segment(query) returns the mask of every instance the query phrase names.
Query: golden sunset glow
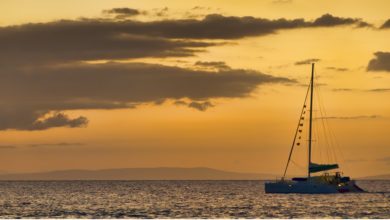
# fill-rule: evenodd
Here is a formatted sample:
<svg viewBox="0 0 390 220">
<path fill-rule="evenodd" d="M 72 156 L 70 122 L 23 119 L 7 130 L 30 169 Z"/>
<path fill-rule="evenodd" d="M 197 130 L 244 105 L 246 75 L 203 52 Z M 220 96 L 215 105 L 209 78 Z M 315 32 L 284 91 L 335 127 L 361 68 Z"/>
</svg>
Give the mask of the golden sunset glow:
<svg viewBox="0 0 390 220">
<path fill-rule="evenodd" d="M 9 173 L 75 169 L 100 169 L 132 167 L 206 167 L 239 172 L 264 173 L 282 175 L 310 77 L 311 65 L 298 65 L 302 61 L 316 59 L 316 78 L 332 129 L 342 152 L 337 159 L 346 174 L 358 177 L 385 174 L 390 170 L 390 31 L 389 0 L 356 1 L 300 0 L 283 1 L 279 0 L 221 0 L 185 1 L 123 0 L 117 1 L 95 0 L 66 0 L 62 1 L 42 0 L 0 0 L 0 109 L 0 171 Z M 295 156 L 296 161 L 307 159 L 306 150 L 302 147 Z M 292 166 L 290 172 L 294 174 L 303 173 L 298 166 Z M 137 11 L 114 11 L 115 7 L 131 9 Z"/>
</svg>

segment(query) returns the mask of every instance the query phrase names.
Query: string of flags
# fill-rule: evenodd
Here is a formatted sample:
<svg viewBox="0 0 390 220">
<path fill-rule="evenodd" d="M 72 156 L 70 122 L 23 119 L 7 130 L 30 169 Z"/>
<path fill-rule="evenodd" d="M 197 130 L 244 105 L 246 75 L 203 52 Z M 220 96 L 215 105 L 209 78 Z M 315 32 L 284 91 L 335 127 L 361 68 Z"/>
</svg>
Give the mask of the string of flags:
<svg viewBox="0 0 390 220">
<path fill-rule="evenodd" d="M 304 123 L 304 118 L 303 114 L 304 115 L 306 111 L 306 105 L 303 106 L 304 109 L 301 116 L 299 126 L 302 127 L 303 127 Z M 296 144 L 298 147 L 300 144 L 299 140 Z M 301 134 L 300 134 L 298 138 L 300 141 L 301 139 Z M 299 133 L 302 133 L 302 129 L 297 130 L 299 131 Z"/>
</svg>

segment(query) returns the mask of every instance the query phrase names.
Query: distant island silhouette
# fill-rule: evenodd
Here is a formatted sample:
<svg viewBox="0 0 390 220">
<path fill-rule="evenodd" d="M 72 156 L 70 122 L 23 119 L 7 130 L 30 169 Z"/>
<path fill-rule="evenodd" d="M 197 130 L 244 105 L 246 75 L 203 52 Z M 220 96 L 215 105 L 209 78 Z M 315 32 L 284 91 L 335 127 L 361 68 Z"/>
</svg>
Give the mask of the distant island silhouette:
<svg viewBox="0 0 390 220">
<path fill-rule="evenodd" d="M 113 169 L 91 170 L 62 170 L 46 172 L 28 173 L 16 173 L 0 174 L 0 180 L 264 180 L 275 179 L 277 175 L 256 173 L 243 173 L 226 171 L 204 167 L 185 168 L 169 167 L 157 167 L 155 168 L 127 168 Z"/>
<path fill-rule="evenodd" d="M 279 176 L 275 174 L 255 173 L 236 172 L 220 170 L 206 167 L 180 168 L 178 167 L 157 167 L 153 168 L 125 168 L 109 169 L 91 170 L 81 169 L 61 170 L 44 172 L 26 173 L 12 173 L 0 172 L 0 181 L 3 180 L 273 180 Z M 362 180 L 390 180 L 390 174 L 383 175 L 378 175 L 356 178 Z"/>
</svg>

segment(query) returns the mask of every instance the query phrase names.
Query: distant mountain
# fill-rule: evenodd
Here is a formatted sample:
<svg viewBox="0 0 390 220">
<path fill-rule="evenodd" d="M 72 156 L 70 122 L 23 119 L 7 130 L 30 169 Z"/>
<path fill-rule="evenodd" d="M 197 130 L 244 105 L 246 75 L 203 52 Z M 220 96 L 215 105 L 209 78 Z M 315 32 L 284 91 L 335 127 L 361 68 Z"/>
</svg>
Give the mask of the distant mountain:
<svg viewBox="0 0 390 220">
<path fill-rule="evenodd" d="M 390 174 L 386 174 L 382 175 L 370 176 L 358 178 L 359 179 L 374 180 L 390 180 Z"/>
<path fill-rule="evenodd" d="M 129 168 L 115 169 L 93 170 L 64 170 L 47 172 L 33 173 L 26 173 L 4 174 L 0 174 L 0 180 L 250 180 L 271 179 L 275 179 L 276 175 L 251 173 L 244 173 L 225 171 L 209 168 L 202 167 L 190 168 L 157 167 L 159 168 Z"/>
</svg>

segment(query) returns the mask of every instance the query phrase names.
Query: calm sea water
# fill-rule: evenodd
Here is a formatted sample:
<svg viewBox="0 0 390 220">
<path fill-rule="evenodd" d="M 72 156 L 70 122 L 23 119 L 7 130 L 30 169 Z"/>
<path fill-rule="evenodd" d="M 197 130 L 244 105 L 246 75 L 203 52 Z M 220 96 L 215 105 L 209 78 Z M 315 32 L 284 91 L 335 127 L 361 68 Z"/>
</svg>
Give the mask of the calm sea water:
<svg viewBox="0 0 390 220">
<path fill-rule="evenodd" d="M 264 181 L 17 181 L 2 181 L 0 185 L 0 218 L 90 218 L 310 218 L 390 218 L 390 181 L 359 181 L 357 184 L 371 192 L 359 194 L 311 195 L 297 195 L 293 194 L 281 195 L 264 193 Z"/>
</svg>

